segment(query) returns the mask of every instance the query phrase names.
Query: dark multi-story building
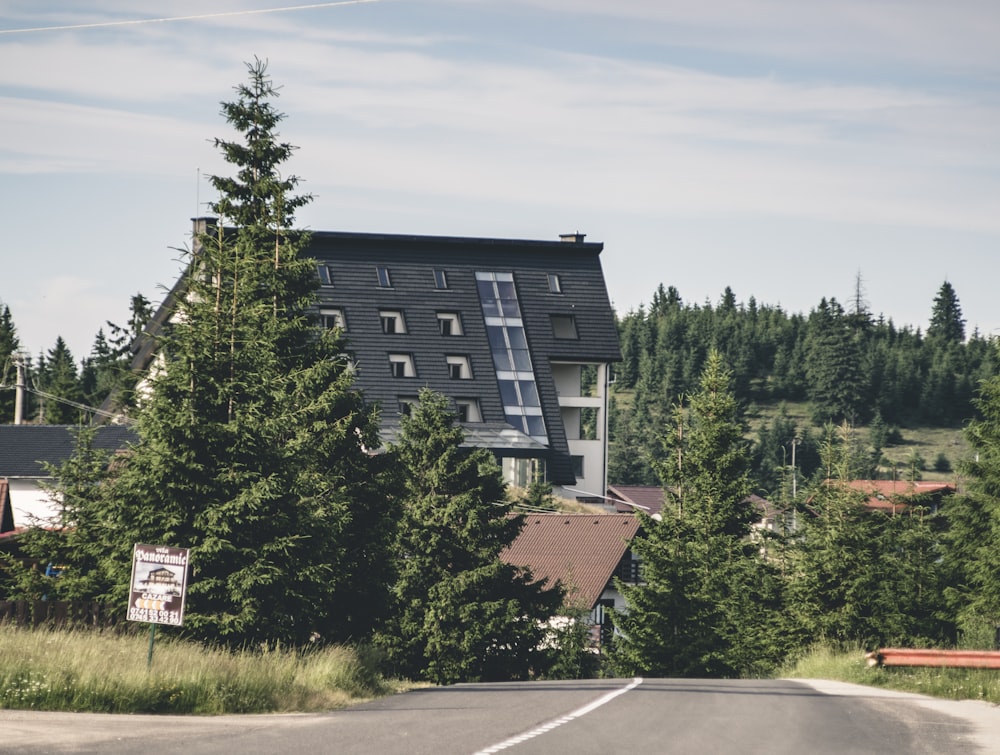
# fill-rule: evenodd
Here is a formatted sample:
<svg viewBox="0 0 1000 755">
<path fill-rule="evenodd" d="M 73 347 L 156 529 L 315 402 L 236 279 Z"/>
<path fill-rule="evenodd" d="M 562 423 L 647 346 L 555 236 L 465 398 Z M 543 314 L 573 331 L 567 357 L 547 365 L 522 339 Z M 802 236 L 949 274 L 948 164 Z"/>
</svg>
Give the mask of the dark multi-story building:
<svg viewBox="0 0 1000 755">
<path fill-rule="evenodd" d="M 558 241 L 510 240 L 314 231 L 306 254 L 315 259 L 320 282 L 318 313 L 324 326 L 343 328 L 356 370 L 356 384 L 368 400 L 380 404 L 382 440 L 391 442 L 398 432 L 399 422 L 424 386 L 446 396 L 463 427 L 468 445 L 488 448 L 499 458 L 507 482 L 524 487 L 539 476 L 552 483 L 557 494 L 572 498 L 599 498 L 606 488 L 608 365 L 621 359 L 617 332 L 599 258 L 603 244 L 585 242 L 582 234 L 565 235 Z M 168 317 L 174 290 L 156 317 Z M 195 220 L 196 237 L 213 219 Z M 152 356 L 141 349 L 136 359 L 148 365 Z"/>
<path fill-rule="evenodd" d="M 329 232 L 314 232 L 308 254 L 317 260 L 320 279 L 320 315 L 327 326 L 344 328 L 351 353 L 358 363 L 357 386 L 382 407 L 383 437 L 392 438 L 401 416 L 425 386 L 448 397 L 465 431 L 468 444 L 490 448 L 501 461 L 507 481 L 524 486 L 540 473 L 568 497 L 602 496 L 605 489 L 609 364 L 621 359 L 617 331 L 600 264 L 601 243 L 586 243 L 582 234 L 565 235 L 558 242 Z"/>
</svg>

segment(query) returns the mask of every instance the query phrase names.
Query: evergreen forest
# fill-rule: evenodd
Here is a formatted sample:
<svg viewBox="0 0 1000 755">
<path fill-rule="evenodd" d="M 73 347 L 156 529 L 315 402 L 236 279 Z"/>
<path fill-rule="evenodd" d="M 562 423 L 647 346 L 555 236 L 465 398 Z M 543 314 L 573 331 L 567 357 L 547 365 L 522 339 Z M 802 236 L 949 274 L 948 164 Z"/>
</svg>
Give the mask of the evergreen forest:
<svg viewBox="0 0 1000 755">
<path fill-rule="evenodd" d="M 967 335 L 958 295 L 948 280 L 943 282 L 935 299 L 927 304 L 930 323 L 926 332 L 871 314 L 859 275 L 855 295 L 847 308 L 834 298 L 824 299 L 806 315 L 787 313 L 779 307 L 758 304 L 752 296 L 743 304 L 727 286 L 718 304 L 685 304 L 676 288 L 659 285 L 649 304 L 618 318 L 623 360 L 616 368 L 610 426 L 609 482 L 620 484 L 659 484 L 651 460 L 656 455 L 652 440 L 674 403 L 695 388 L 712 350 L 719 353 L 731 371 L 732 390 L 748 418 L 754 418 L 754 492 L 772 493 L 780 489 L 795 445 L 797 473 L 809 477 L 820 468 L 820 446 L 824 426 L 845 424 L 867 428 L 866 453 L 855 457 L 854 477 L 919 479 L 922 471 L 953 472 L 959 457 L 917 459 L 904 470 L 888 469 L 882 452 L 907 429 L 950 428 L 958 431 L 975 413 L 973 402 L 982 381 L 1000 373 L 1000 355 L 996 341 L 976 332 Z M 802 407 L 801 417 L 790 417 L 787 406 Z"/>
</svg>

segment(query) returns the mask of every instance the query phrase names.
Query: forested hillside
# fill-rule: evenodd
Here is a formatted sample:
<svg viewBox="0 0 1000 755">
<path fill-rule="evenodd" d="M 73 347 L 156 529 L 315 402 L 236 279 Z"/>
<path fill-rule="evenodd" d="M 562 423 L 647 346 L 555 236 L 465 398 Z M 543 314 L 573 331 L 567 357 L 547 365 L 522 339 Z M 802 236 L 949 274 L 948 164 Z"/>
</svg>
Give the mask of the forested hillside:
<svg viewBox="0 0 1000 755">
<path fill-rule="evenodd" d="M 878 476 L 884 448 L 906 427 L 957 428 L 973 416 L 972 402 L 981 380 L 997 374 L 1000 364 L 996 340 L 974 332 L 967 336 L 958 296 L 947 280 L 928 307 L 931 322 L 926 332 L 872 315 L 860 292 L 847 307 L 833 298 L 821 300 L 808 314 L 790 313 L 752 298 L 741 303 L 727 286 L 718 304 L 688 304 L 674 287 L 659 286 L 648 305 L 618 317 L 623 361 L 617 368 L 611 415 L 609 481 L 621 484 L 659 484 L 650 462 L 656 458 L 655 441 L 672 404 L 695 388 L 710 350 L 716 349 L 732 372 L 734 394 L 752 416 L 756 407 L 770 407 L 769 416 L 754 429 L 756 488 L 770 491 L 781 485 L 780 471 L 790 463 L 793 444 L 798 468 L 807 475 L 819 465 L 819 440 L 826 425 L 866 426 L 856 459 L 856 476 Z M 807 406 L 807 416 L 794 419 L 783 409 L 785 405 Z M 947 468 L 953 459 L 921 460 Z M 904 473 L 912 476 L 921 470 L 912 467 Z"/>
</svg>

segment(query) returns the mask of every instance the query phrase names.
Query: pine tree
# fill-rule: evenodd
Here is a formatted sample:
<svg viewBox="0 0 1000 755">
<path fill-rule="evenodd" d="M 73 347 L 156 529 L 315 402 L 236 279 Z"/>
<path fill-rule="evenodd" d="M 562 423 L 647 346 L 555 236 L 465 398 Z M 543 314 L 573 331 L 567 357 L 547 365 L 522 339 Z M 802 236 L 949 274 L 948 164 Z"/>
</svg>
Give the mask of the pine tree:
<svg viewBox="0 0 1000 755">
<path fill-rule="evenodd" d="M 800 530 L 791 547 L 792 565 L 787 604 L 792 621 L 790 632 L 799 635 L 804 642 L 858 643 L 873 649 L 888 642 L 923 645 L 944 640 L 951 632 L 948 622 L 940 620 L 943 613 L 939 539 L 931 513 L 916 503 L 892 516 L 866 509 L 866 494 L 847 485 L 856 476 L 857 446 L 852 429 L 845 424 L 838 429 L 828 426 L 822 458 L 827 476 L 815 486 L 799 518 Z"/>
<path fill-rule="evenodd" d="M 1000 532 L 1000 375 L 983 382 L 975 402 L 978 416 L 968 424 L 965 433 L 973 455 L 959 466 L 969 477 L 966 495 L 951 500 L 946 513 L 949 523 L 945 560 L 949 574 L 948 600 L 960 621 L 967 630 L 984 625 L 992 628 L 1000 626 L 1000 554 L 996 546 Z"/>
<path fill-rule="evenodd" d="M 110 477 L 111 452 L 93 446 L 97 430 L 95 426 L 82 426 L 73 430 L 75 437 L 75 451 L 72 457 L 59 467 L 49 469 L 58 483 L 44 488 L 59 512 L 49 519 L 35 522 L 18 537 L 20 552 L 44 568 L 40 569 L 21 559 L 8 558 L 5 566 L 13 583 L 6 597 L 28 599 L 89 600 L 102 591 L 101 578 L 109 552 L 105 546 L 107 521 L 103 519 L 101 507 L 94 505 L 95 491 L 99 491 Z M 50 565 L 58 568 L 58 576 L 54 576 L 46 567 Z"/>
<path fill-rule="evenodd" d="M 44 408 L 44 421 L 48 424 L 82 424 L 88 420 L 87 412 L 81 409 L 84 397 L 78 373 L 72 354 L 62 337 L 57 337 L 55 345 L 48 352 L 45 361 L 44 371 L 40 371 L 40 376 L 44 376 L 40 388 L 47 396 L 42 397 Z"/>
<path fill-rule="evenodd" d="M 941 286 L 934 300 L 930 323 L 927 332 L 927 338 L 932 339 L 940 339 L 946 342 L 955 342 L 962 343 L 965 339 L 965 324 L 956 292 L 950 282 L 945 281 Z"/>
<path fill-rule="evenodd" d="M 448 411 L 445 397 L 424 389 L 410 416 L 401 417 L 401 437 L 392 450 L 400 469 L 403 502 L 398 541 L 399 571 L 391 617 L 377 639 L 397 672 L 412 678 L 423 678 L 437 683 L 526 678 L 530 669 L 542 670 L 541 624 L 557 612 L 562 599 L 562 590 L 534 584 L 529 571 L 504 563 L 498 554 L 517 537 L 523 523 L 522 517 L 511 516 L 499 468 L 488 450 L 461 448 L 465 434 Z"/>
<path fill-rule="evenodd" d="M 390 569 L 389 551 L 395 511 L 379 495 L 384 462 L 366 451 L 379 445 L 375 415 L 357 391 L 337 333 L 319 328 L 311 311 L 318 283 L 313 262 L 300 255 L 307 238 L 291 229 L 295 212 L 309 197 L 293 195 L 298 179 L 279 172 L 294 148 L 277 140 L 276 127 L 283 117 L 271 103 L 277 93 L 261 60 L 248 65 L 249 83 L 238 87 L 236 100 L 222 105 L 227 120 L 242 136 L 243 142 L 215 141 L 238 175 L 211 178 L 221 197 L 211 206 L 221 220 L 202 234 L 189 258 L 185 290 L 171 329 L 159 339 L 164 368 L 153 376 L 136 422 L 140 440 L 112 479 L 95 491 L 92 505 L 100 508 L 103 553 L 100 592 L 116 601 L 124 598 L 132 545 L 137 542 L 191 548 L 191 565 L 184 632 L 194 637 L 236 646 L 263 643 L 299 644 L 316 634 L 333 641 L 366 636 L 385 609 Z"/>
<path fill-rule="evenodd" d="M 105 401 L 110 400 L 112 410 L 119 412 L 125 409 L 134 407 L 135 398 L 132 392 L 137 381 L 137 375 L 131 370 L 132 346 L 141 336 L 152 315 L 151 303 L 141 294 L 136 294 L 130 299 L 130 322 L 124 327 L 108 321 L 109 337 L 102 328 L 96 336 L 90 354 L 84 362 L 81 374 L 81 383 L 87 403 L 93 406 L 101 406 Z"/>
<path fill-rule="evenodd" d="M 15 394 L 13 390 L 16 380 L 16 360 L 20 345 L 9 307 L 4 304 L 0 309 L 0 384 L 10 387 L 0 388 L 0 422 L 12 422 L 14 417 L 15 403 Z"/>
<path fill-rule="evenodd" d="M 806 367 L 806 374 L 809 384 L 809 398 L 813 406 L 813 419 L 818 423 L 831 421 L 836 423 L 846 419 L 853 423 L 866 419 L 866 379 L 858 340 L 836 299 L 822 301 L 817 309 L 810 315 Z"/>
<path fill-rule="evenodd" d="M 613 618 L 621 635 L 612 643 L 611 662 L 616 672 L 692 676 L 725 676 L 759 673 L 774 663 L 780 650 L 775 621 L 781 593 L 774 573 L 761 559 L 759 549 L 749 537 L 757 513 L 750 499 L 750 457 L 739 407 L 729 387 L 730 375 L 717 351 L 709 354 L 698 391 L 692 395 L 688 406 L 675 405 L 672 423 L 661 432 L 662 451 L 657 466 L 665 491 L 665 503 L 660 522 L 643 515 L 643 534 L 632 543 L 642 562 L 643 585 L 621 585 L 629 610 Z"/>
</svg>

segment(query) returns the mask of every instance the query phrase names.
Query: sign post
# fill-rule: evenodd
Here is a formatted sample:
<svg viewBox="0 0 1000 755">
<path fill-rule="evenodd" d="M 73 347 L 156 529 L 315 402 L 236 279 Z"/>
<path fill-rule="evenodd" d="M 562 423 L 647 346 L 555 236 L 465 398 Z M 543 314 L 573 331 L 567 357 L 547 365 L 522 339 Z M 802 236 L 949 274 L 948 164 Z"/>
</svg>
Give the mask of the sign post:
<svg viewBox="0 0 1000 755">
<path fill-rule="evenodd" d="M 147 622 L 151 624 L 147 666 L 151 668 L 156 624 L 164 624 L 181 627 L 183 621 L 189 553 L 189 548 L 135 544 L 134 549 L 127 620 Z"/>
</svg>

